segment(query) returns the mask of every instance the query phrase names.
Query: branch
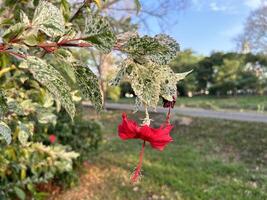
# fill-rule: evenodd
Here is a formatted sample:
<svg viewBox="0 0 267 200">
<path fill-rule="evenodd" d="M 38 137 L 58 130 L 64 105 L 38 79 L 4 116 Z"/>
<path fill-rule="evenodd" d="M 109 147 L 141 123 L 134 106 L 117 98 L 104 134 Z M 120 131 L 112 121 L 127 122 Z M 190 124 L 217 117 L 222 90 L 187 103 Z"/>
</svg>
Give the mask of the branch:
<svg viewBox="0 0 267 200">
<path fill-rule="evenodd" d="M 74 38 L 72 39 L 63 39 L 62 41 L 58 42 L 47 42 L 43 43 L 33 46 L 29 46 L 22 42 L 24 41 L 22 40 L 11 40 L 13 41 L 8 44 L 2 43 L 0 43 L 0 52 L 7 53 L 16 57 L 23 59 L 24 59 L 28 56 L 12 51 L 11 48 L 12 50 L 12 44 L 16 43 L 17 44 L 23 44 L 27 46 L 30 48 L 36 47 L 41 48 L 45 51 L 43 55 L 40 56 L 42 57 L 47 53 L 51 53 L 61 47 L 78 47 L 82 48 L 93 47 L 94 45 L 88 42 L 85 42 L 81 40 L 86 39 L 84 38 Z M 118 42 L 114 45 L 113 49 L 116 50 L 121 50 L 121 46 L 119 42 Z M 82 41 L 77 43 L 73 43 L 77 41 Z"/>
<path fill-rule="evenodd" d="M 80 13 L 85 6 L 85 3 L 83 3 L 74 14 L 70 19 L 69 22 L 72 22 Z"/>
</svg>

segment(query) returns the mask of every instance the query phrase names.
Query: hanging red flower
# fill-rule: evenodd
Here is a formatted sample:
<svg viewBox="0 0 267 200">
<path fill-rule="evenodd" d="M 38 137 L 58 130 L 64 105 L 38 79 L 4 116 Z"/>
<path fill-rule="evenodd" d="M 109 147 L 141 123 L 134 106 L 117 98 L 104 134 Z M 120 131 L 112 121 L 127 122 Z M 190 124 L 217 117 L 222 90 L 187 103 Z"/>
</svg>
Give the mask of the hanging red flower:
<svg viewBox="0 0 267 200">
<path fill-rule="evenodd" d="M 169 134 L 173 126 L 169 124 L 165 124 L 160 126 L 158 129 L 152 128 L 147 125 L 139 126 L 135 121 L 127 119 L 127 116 L 124 112 L 122 115 L 122 122 L 119 126 L 118 128 L 119 136 L 122 140 L 135 139 L 140 139 L 149 142 L 152 148 L 162 151 L 169 142 L 173 141 Z"/>
<path fill-rule="evenodd" d="M 124 112 L 122 115 L 122 123 L 118 126 L 118 130 L 119 136 L 122 140 L 135 139 L 140 139 L 144 141 L 143 144 L 141 152 L 140 151 L 139 163 L 137 166 L 131 179 L 132 183 L 137 181 L 140 174 L 145 145 L 146 142 L 149 142 L 152 148 L 162 151 L 166 146 L 169 143 L 173 141 L 173 140 L 170 135 L 170 131 L 171 131 L 173 127 L 169 122 L 169 113 L 168 113 L 166 122 L 156 129 L 152 128 L 148 125 L 143 125 L 139 126 L 135 121 L 131 120 L 128 119 L 126 114 Z"/>
</svg>

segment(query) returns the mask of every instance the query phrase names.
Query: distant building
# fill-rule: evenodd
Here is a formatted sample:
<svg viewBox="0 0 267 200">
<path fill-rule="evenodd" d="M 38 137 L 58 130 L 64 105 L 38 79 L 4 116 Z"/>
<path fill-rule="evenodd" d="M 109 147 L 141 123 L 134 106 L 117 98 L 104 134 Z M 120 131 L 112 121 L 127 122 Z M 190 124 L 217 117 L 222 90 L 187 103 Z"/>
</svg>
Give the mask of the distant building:
<svg viewBox="0 0 267 200">
<path fill-rule="evenodd" d="M 248 41 L 244 41 L 242 45 L 241 53 L 243 54 L 247 54 L 251 52 L 251 50 L 250 45 Z"/>
</svg>

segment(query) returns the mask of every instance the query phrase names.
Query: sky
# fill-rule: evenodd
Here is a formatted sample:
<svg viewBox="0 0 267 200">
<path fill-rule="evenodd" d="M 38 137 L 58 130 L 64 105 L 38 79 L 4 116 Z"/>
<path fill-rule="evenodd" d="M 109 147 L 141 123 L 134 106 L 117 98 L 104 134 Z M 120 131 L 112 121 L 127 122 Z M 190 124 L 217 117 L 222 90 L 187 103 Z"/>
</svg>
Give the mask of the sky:
<svg viewBox="0 0 267 200">
<path fill-rule="evenodd" d="M 175 13 L 173 17 L 177 20 L 176 24 L 167 28 L 166 32 L 176 39 L 180 44 L 182 49 L 192 48 L 197 54 L 208 55 L 213 51 L 232 51 L 236 49 L 235 43 L 233 40 L 238 34 L 242 33 L 244 23 L 250 12 L 260 6 L 261 0 L 190 0 L 192 1 L 189 7 L 183 11 Z M 153 34 L 163 32 L 154 20 L 149 21 Z"/>
</svg>

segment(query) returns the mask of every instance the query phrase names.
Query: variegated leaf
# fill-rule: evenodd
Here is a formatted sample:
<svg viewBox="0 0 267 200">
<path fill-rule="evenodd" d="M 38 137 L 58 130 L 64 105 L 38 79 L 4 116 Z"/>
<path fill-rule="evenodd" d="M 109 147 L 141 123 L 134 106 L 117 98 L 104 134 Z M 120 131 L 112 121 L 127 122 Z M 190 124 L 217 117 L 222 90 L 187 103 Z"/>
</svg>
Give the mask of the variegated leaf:
<svg viewBox="0 0 267 200">
<path fill-rule="evenodd" d="M 26 12 L 20 11 L 20 21 L 23 23 L 27 25 L 30 24 L 30 21 L 28 17 L 25 13 Z"/>
<path fill-rule="evenodd" d="M 145 63 L 143 62 L 151 61 L 156 63 L 162 65 L 168 64 L 176 55 L 177 51 L 179 51 L 179 46 L 176 42 L 176 41 L 166 35 L 158 35 L 154 37 L 147 36 L 141 37 L 137 36 L 129 39 L 128 42 L 123 45 L 122 50 L 123 51 L 127 53 L 140 63 Z"/>
<path fill-rule="evenodd" d="M 19 142 L 23 145 L 26 145 L 28 141 L 29 135 L 30 137 L 30 132 L 27 126 L 24 124 L 20 122 L 19 123 L 19 124 L 17 128 L 18 134 L 18 138 Z"/>
<path fill-rule="evenodd" d="M 123 79 L 129 80 L 137 98 L 138 105 L 144 104 L 151 107 L 156 108 L 160 96 L 167 100 L 172 101 L 173 97 L 177 95 L 177 88 L 176 86 L 178 81 L 183 79 L 187 75 L 192 71 L 179 74 L 175 74 L 169 66 L 165 65 L 159 65 L 153 62 L 148 62 L 141 64 L 137 63 L 134 59 L 127 59 L 123 61 L 119 71 L 111 83 L 111 84 L 116 85 Z"/>
<path fill-rule="evenodd" d="M 27 64 L 30 71 L 33 75 L 35 79 L 45 86 L 54 97 L 56 99 L 60 101 L 62 105 L 66 110 L 72 119 L 74 119 L 73 118 L 75 114 L 75 106 L 71 96 L 71 89 L 67 83 L 66 82 L 64 78 L 53 66 L 48 64 L 43 60 L 39 58 L 31 56 L 28 56 L 26 60 L 26 64 Z"/>
<path fill-rule="evenodd" d="M 14 25 L 9 27 L 3 34 L 2 37 L 5 42 L 8 42 L 17 37 L 21 34 L 22 34 L 26 27 L 24 23 L 18 23 Z"/>
<path fill-rule="evenodd" d="M 112 86 L 118 86 L 121 81 L 131 73 L 131 60 L 130 62 L 127 58 L 126 60 L 122 61 L 120 65 L 115 77 L 111 80 L 110 80 L 109 84 Z"/>
<path fill-rule="evenodd" d="M 158 52 L 158 54 L 151 55 L 151 59 L 155 61 L 154 62 L 164 65 L 168 64 L 171 60 L 175 58 L 177 54 L 180 50 L 179 44 L 172 38 L 170 36 L 163 34 L 158 34 L 160 35 L 156 35 L 155 38 L 162 46 L 166 47 L 166 50 L 162 52 Z"/>
<path fill-rule="evenodd" d="M 177 82 L 184 79 L 187 75 L 191 73 L 193 70 L 190 70 L 190 71 L 182 73 L 176 73 L 176 80 Z"/>
<path fill-rule="evenodd" d="M 11 130 L 7 124 L 2 121 L 0 121 L 0 135 L 2 135 L 7 143 L 8 144 L 10 144 L 12 139 L 11 136 Z"/>
<path fill-rule="evenodd" d="M 61 36 L 65 33 L 65 27 L 64 18 L 60 10 L 55 6 L 49 2 L 45 1 L 40 1 L 40 2 L 35 11 L 32 23 L 32 26 L 36 26 L 38 29 L 42 31 L 50 37 Z"/>
<path fill-rule="evenodd" d="M 104 17 L 98 15 L 94 15 L 90 14 L 86 19 L 86 23 L 84 33 L 84 40 L 91 43 L 95 45 L 96 48 L 104 52 L 105 53 L 109 53 L 112 49 L 116 41 L 116 38 L 114 33 L 107 19 Z"/>
<path fill-rule="evenodd" d="M 89 99 L 92 103 L 96 109 L 96 110 L 100 111 L 101 110 L 103 105 L 102 100 L 102 95 L 99 86 L 98 80 L 96 75 L 87 67 L 79 65 L 75 65 L 74 68 L 76 76 L 76 80 L 78 84 L 80 90 L 82 94 L 85 99 Z"/>
</svg>

